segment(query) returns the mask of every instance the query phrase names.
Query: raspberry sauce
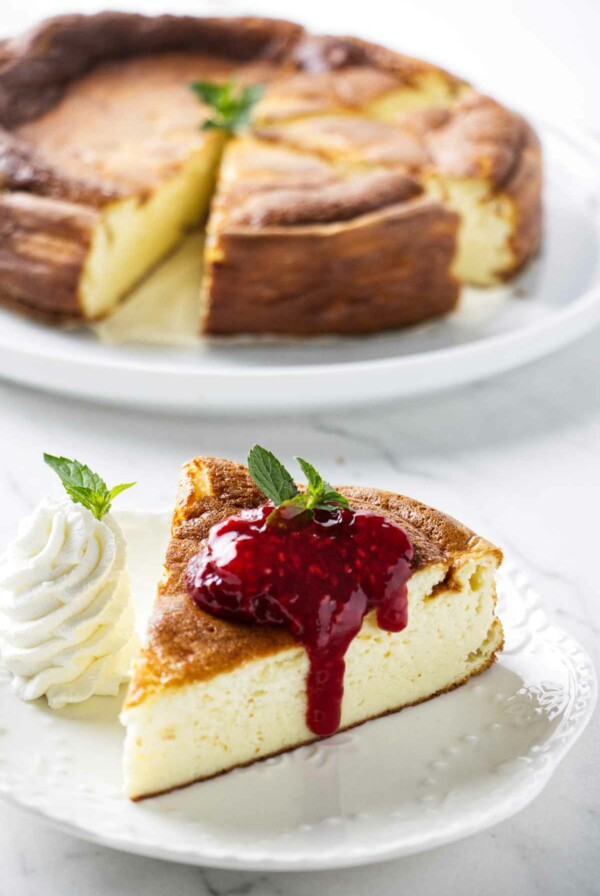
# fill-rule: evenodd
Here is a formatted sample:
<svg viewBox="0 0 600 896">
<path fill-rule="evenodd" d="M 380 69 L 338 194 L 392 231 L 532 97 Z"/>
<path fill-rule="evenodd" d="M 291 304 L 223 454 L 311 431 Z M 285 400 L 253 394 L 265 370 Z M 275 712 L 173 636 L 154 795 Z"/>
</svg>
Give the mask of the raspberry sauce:
<svg viewBox="0 0 600 896">
<path fill-rule="evenodd" d="M 346 651 L 360 629 L 367 610 L 376 608 L 379 628 L 399 632 L 407 625 L 407 582 L 410 576 L 413 548 L 406 533 L 398 525 L 377 514 L 340 507 L 332 511 L 317 510 L 286 519 L 284 510 L 275 511 L 270 503 L 216 524 L 210 531 L 205 548 L 190 561 L 186 573 L 187 590 L 195 603 L 202 609 L 214 615 L 246 623 L 283 626 L 306 648 L 309 657 L 307 727 L 318 736 L 332 735 L 340 726 Z"/>
</svg>

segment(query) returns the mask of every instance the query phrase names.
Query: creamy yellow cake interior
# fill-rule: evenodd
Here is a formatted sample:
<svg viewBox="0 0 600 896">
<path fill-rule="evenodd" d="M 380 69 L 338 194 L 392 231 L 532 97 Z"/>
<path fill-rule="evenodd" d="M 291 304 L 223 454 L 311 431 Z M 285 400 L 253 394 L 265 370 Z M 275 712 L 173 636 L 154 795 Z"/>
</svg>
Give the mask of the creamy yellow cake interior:
<svg viewBox="0 0 600 896">
<path fill-rule="evenodd" d="M 104 316 L 167 254 L 178 245 L 189 228 L 202 222 L 207 216 L 223 142 L 221 135 L 212 131 L 207 137 L 205 147 L 193 155 L 172 178 L 157 187 L 149 198 L 133 196 L 110 205 L 103 210 L 100 222 L 94 231 L 81 282 L 81 301 L 87 318 L 96 319 Z"/>
<path fill-rule="evenodd" d="M 306 679 L 308 664 L 305 649 L 299 646 L 263 659 L 251 661 L 236 669 L 208 680 L 166 690 L 124 711 L 123 720 L 126 725 L 125 774 L 127 793 L 133 798 L 170 789 L 285 750 L 315 738 L 306 725 Z M 432 589 L 444 579 L 445 568 L 431 568 L 415 575 L 409 583 L 409 625 L 402 633 L 391 633 L 379 629 L 371 613 L 347 652 L 341 727 L 345 728 L 420 701 L 456 685 L 487 667 L 501 644 L 502 630 L 494 615 L 494 558 L 467 561 L 461 569 L 462 592 L 441 589 L 432 596 Z"/>
</svg>

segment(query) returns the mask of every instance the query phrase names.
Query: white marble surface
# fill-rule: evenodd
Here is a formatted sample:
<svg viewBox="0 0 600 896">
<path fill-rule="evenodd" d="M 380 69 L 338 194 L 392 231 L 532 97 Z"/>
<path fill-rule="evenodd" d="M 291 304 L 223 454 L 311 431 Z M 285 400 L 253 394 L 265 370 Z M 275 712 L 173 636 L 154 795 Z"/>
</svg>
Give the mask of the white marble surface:
<svg viewBox="0 0 600 896">
<path fill-rule="evenodd" d="M 598 662 L 600 658 L 600 591 L 597 582 L 600 486 L 600 335 L 600 330 L 559 355 L 497 380 L 397 406 L 344 414 L 284 420 L 232 422 L 184 419 L 90 406 L 0 384 L 0 543 L 11 535 L 15 516 L 24 513 L 50 485 L 50 475 L 41 462 L 42 450 L 85 458 L 114 482 L 135 475 L 141 485 L 120 499 L 123 506 L 168 506 L 179 464 L 194 453 L 214 453 L 242 459 L 249 445 L 258 439 L 285 458 L 297 453 L 310 458 L 334 480 L 385 486 L 412 494 L 454 514 L 507 548 L 531 574 L 555 619 L 583 642 Z M 281 875 L 258 875 L 187 868 L 121 854 L 65 837 L 15 809 L 0 805 L 0 896 L 89 896 L 137 894 L 161 896 L 168 890 L 181 896 L 277 896 L 384 896 L 405 892 L 428 896 L 479 891 L 491 896 L 509 891 L 518 896 L 590 896 L 600 891 L 600 780 L 597 770 L 600 718 L 599 713 L 543 794 L 518 817 L 462 843 L 384 865 L 340 872 Z M 398 5 L 371 0 L 366 11 L 363 5 L 307 2 L 300 9 L 288 2 L 228 4 L 298 16 L 331 30 L 360 30 L 450 64 L 460 48 L 461 70 L 501 96 L 519 95 L 521 105 L 578 122 L 600 133 L 597 48 L 600 6 L 595 0 L 546 3 L 536 0 L 482 4 L 460 0 L 405 0 L 401 17 Z M 0 10 L 0 28 L 6 32 L 47 12 L 104 5 L 88 0 L 63 4 L 47 0 L 5 1 Z M 194 6 L 149 0 L 135 4 L 153 10 Z"/>
</svg>

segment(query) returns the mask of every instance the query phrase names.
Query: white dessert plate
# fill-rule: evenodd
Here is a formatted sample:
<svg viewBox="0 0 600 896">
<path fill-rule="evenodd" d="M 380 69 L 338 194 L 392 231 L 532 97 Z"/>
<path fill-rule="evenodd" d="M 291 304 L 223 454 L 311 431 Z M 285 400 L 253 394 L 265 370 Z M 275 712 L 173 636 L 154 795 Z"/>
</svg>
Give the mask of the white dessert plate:
<svg viewBox="0 0 600 896">
<path fill-rule="evenodd" d="M 118 721 L 121 698 L 93 698 L 84 704 L 59 711 L 50 711 L 44 701 L 24 705 L 12 692 L 5 669 L 0 679 L 0 794 L 73 835 L 122 850 L 185 863 L 238 869 L 301 870 L 352 866 L 406 855 L 456 840 L 497 823 L 523 808 L 542 790 L 593 714 L 597 685 L 592 663 L 583 648 L 562 630 L 550 624 L 525 575 L 508 563 L 499 580 L 499 612 L 506 628 L 506 648 L 496 666 L 459 689 L 421 705 L 320 742 L 171 794 L 132 805 L 122 793 L 121 758 L 123 731 Z M 144 628 L 168 533 L 168 514 L 120 514 L 128 541 L 132 579 L 140 628 Z"/>
<path fill-rule="evenodd" d="M 600 146 L 589 137 L 564 133 L 552 125 L 536 123 L 544 143 L 546 175 L 546 229 L 543 255 L 511 284 L 492 290 L 465 289 L 458 311 L 447 317 L 410 330 L 359 338 L 273 341 L 269 340 L 200 341 L 193 337 L 196 300 L 201 254 L 191 241 L 178 257 L 169 259 L 123 307 L 122 323 L 133 342 L 116 343 L 114 326 L 67 331 L 42 325 L 0 309 L 0 376 L 48 390 L 100 400 L 190 412 L 235 413 L 280 412 L 368 402 L 418 394 L 487 377 L 529 362 L 582 336 L 600 321 Z M 138 312 L 148 315 L 154 310 L 154 326 L 141 326 Z"/>
</svg>

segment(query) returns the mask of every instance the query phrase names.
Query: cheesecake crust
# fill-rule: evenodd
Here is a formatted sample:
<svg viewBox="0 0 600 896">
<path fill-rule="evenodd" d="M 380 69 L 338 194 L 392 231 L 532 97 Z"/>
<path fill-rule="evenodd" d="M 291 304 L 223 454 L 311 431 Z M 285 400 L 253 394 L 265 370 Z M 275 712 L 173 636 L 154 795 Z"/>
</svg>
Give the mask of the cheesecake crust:
<svg viewBox="0 0 600 896">
<path fill-rule="evenodd" d="M 49 322 L 79 317 L 78 293 L 80 276 L 99 215 L 98 211 L 93 207 L 61 200 L 54 200 L 26 192 L 17 191 L 0 194 L 0 283 L 5 303 L 22 313 L 34 316 Z"/>
<path fill-rule="evenodd" d="M 159 585 L 156 603 L 149 622 L 147 641 L 136 664 L 125 706 L 129 708 L 166 689 L 207 680 L 257 658 L 268 656 L 297 646 L 290 633 L 278 627 L 249 626 L 214 617 L 197 608 L 186 592 L 184 576 L 188 562 L 201 548 L 212 526 L 244 509 L 260 506 L 266 499 L 256 488 L 244 466 L 230 461 L 212 458 L 196 458 L 184 466 L 179 482 L 170 543 L 167 550 L 164 575 Z M 433 565 L 441 566 L 446 572 L 446 587 L 452 587 L 453 578 L 465 558 L 493 556 L 499 564 L 502 558 L 500 550 L 452 518 L 415 500 L 388 492 L 357 487 L 340 487 L 354 508 L 377 511 L 402 525 L 412 541 L 414 549 L 413 571 Z"/>
</svg>

